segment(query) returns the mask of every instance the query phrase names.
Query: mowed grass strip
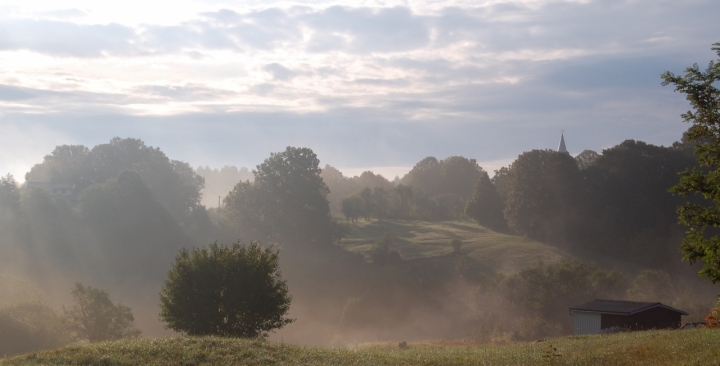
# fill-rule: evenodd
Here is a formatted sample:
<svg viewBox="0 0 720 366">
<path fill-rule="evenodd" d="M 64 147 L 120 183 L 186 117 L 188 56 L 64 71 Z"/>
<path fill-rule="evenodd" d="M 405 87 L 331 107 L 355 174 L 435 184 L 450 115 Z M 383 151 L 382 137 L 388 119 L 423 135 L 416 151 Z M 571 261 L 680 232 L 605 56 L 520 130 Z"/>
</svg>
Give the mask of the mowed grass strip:
<svg viewBox="0 0 720 366">
<path fill-rule="evenodd" d="M 482 266 L 507 275 L 512 274 L 539 261 L 550 263 L 570 255 L 552 246 L 523 237 L 495 232 L 469 221 L 454 221 L 432 222 L 401 220 L 367 221 L 361 220 L 352 224 L 351 234 L 341 241 L 341 246 L 350 251 L 362 254 L 368 258 L 375 243 L 386 232 L 394 235 L 397 239 L 393 247 L 403 258 L 408 260 L 446 255 L 452 252 L 449 242 L 455 238 L 463 241 L 462 251 Z"/>
<path fill-rule="evenodd" d="M 371 345 L 340 349 L 324 349 L 258 341 L 204 337 L 123 340 L 96 344 L 71 346 L 55 350 L 24 355 L 0 361 L 1 366 L 24 365 L 536 365 L 540 364 L 561 365 L 716 365 L 720 363 L 720 331 L 705 329 L 682 331 L 649 331 L 600 336 L 566 337 L 533 344 L 529 343 L 498 345 L 476 345 L 442 346 L 431 344 L 409 344 L 409 349 L 399 349 L 396 344 Z"/>
</svg>

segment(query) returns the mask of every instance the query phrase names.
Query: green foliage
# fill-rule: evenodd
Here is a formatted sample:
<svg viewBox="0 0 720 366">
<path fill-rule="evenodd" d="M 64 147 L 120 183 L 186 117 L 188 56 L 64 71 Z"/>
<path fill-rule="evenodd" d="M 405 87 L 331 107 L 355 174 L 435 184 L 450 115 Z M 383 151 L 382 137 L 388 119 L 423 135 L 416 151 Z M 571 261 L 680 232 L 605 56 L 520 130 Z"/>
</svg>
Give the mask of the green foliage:
<svg viewBox="0 0 720 366">
<path fill-rule="evenodd" d="M 629 300 L 636 301 L 662 301 L 669 302 L 672 297 L 672 291 L 673 283 L 670 276 L 667 272 L 656 270 L 644 270 L 637 275 L 633 282 L 631 287 L 627 291 L 627 296 Z"/>
<path fill-rule="evenodd" d="M 328 201 L 326 197 L 329 191 L 320 176 L 319 161 L 311 149 L 288 147 L 284 152 L 274 153 L 256 168 L 254 182 L 239 182 L 225 199 L 223 209 L 226 216 L 232 225 L 239 228 L 245 237 L 258 238 L 283 244 L 328 245 L 332 243 L 331 220 Z"/>
<path fill-rule="evenodd" d="M 391 265 L 399 263 L 402 259 L 399 253 L 391 247 L 396 238 L 390 233 L 385 233 L 381 238 L 377 240 L 370 256 L 374 264 L 378 266 L 382 266 Z"/>
<path fill-rule="evenodd" d="M 129 138 L 125 139 L 115 137 L 106 144 L 101 144 L 89 149 L 80 145 L 64 145 L 56 147 L 51 154 L 44 157 L 43 163 L 35 165 L 26 175 L 26 181 L 60 182 L 76 184 L 76 190 L 81 191 L 94 184 L 102 184 L 117 177 L 121 172 L 128 170 L 137 172 L 156 197 L 178 221 L 189 225 L 192 220 L 192 211 L 200 209 L 200 192 L 204 185 L 204 179 L 200 176 L 186 163 L 170 159 L 159 149 L 147 146 L 142 140 Z"/>
<path fill-rule="evenodd" d="M 567 309 L 572 306 L 599 298 L 609 298 L 623 292 L 626 288 L 626 282 L 619 273 L 606 270 L 574 260 L 565 259 L 552 264 L 541 264 L 524 269 L 503 282 L 500 291 L 510 303 L 524 311 L 530 323 L 521 324 L 517 330 L 521 339 L 531 339 L 536 336 L 568 334 L 572 329 L 572 325 L 567 316 Z M 536 320 L 542 320 L 543 324 L 532 324 Z"/>
<path fill-rule="evenodd" d="M 465 207 L 465 215 L 470 218 L 474 219 L 479 224 L 490 228 L 497 231 L 503 231 L 507 229 L 507 224 L 503 215 L 504 202 L 502 198 L 486 172 L 482 172 L 482 174 L 477 182 L 473 196 L 467 203 Z"/>
<path fill-rule="evenodd" d="M 94 250 L 109 259 L 104 272 L 117 276 L 138 276 L 160 282 L 174 253 L 183 246 L 192 244 L 181 228 L 142 179 L 139 173 L 132 171 L 124 171 L 116 179 L 112 179 L 101 185 L 93 185 L 82 192 L 79 199 L 80 216 L 87 231 L 101 240 L 94 243 Z"/>
<path fill-rule="evenodd" d="M 433 157 L 428 157 L 417 163 L 413 168 L 402 180 L 402 184 L 417 187 L 430 197 L 434 197 L 439 194 L 444 193 L 450 193 L 466 199 L 472 195 L 475 184 L 480 177 L 483 170 L 479 166 L 474 159 L 469 159 L 459 156 L 455 156 L 439 161 Z"/>
<path fill-rule="evenodd" d="M 21 302 L 0 309 L 0 355 L 7 356 L 63 346 L 71 342 L 71 337 L 65 326 L 62 318 L 53 309 L 41 302 Z"/>
<path fill-rule="evenodd" d="M 348 221 L 358 221 L 359 217 L 366 216 L 365 209 L 365 203 L 362 197 L 357 195 L 342 199 L 341 210 Z"/>
<path fill-rule="evenodd" d="M 565 226 L 569 224 L 568 218 L 572 217 L 570 206 L 575 197 L 574 189 L 576 185 L 578 169 L 577 165 L 569 154 L 548 150 L 535 150 L 521 154 L 512 165 L 508 173 L 509 177 L 509 189 L 504 214 L 509 228 L 518 233 L 538 240 L 555 241 L 564 241 Z"/>
<path fill-rule="evenodd" d="M 681 223 L 689 227 L 681 248 L 684 255 L 683 259 L 692 263 L 701 261 L 705 264 L 698 274 L 707 278 L 714 283 L 720 283 L 720 236 L 710 232 L 706 232 L 708 228 L 715 228 L 720 226 L 720 166 L 720 89 L 716 86 L 720 79 L 720 59 L 715 62 L 711 61 L 705 71 L 700 70 L 697 64 L 687 68 L 682 76 L 667 72 L 662 75 L 664 85 L 674 84 L 676 91 L 685 94 L 693 109 L 682 115 L 684 122 L 692 124 L 685 136 L 688 142 L 696 144 L 695 155 L 702 169 L 688 169 L 681 173 L 680 182 L 671 189 L 672 193 L 683 195 L 700 195 L 707 200 L 706 204 L 688 203 L 678 208 L 679 219 Z M 712 48 L 720 56 L 720 43 L 715 43 Z"/>
<path fill-rule="evenodd" d="M 441 193 L 433 198 L 435 205 L 434 219 L 439 220 L 450 220 L 462 218 L 464 214 L 464 210 L 466 202 L 459 196 L 453 193 Z"/>
<path fill-rule="evenodd" d="M 134 318 L 131 309 L 119 302 L 115 305 L 111 300 L 107 291 L 76 283 L 71 293 L 74 304 L 68 308 L 64 308 L 65 315 L 68 320 L 68 327 L 76 339 L 84 339 L 90 342 L 99 342 L 103 341 L 137 337 L 141 334 L 140 330 L 133 326 Z"/>
<path fill-rule="evenodd" d="M 574 158 L 577 163 L 579 169 L 581 170 L 586 169 L 594 164 L 597 159 L 601 156 L 596 152 L 591 150 L 584 150 Z"/>
<path fill-rule="evenodd" d="M 341 240 L 349 235 L 352 229 L 349 223 L 344 222 L 340 222 L 332 221 L 331 224 L 333 243 L 336 245 L 340 245 Z"/>
<path fill-rule="evenodd" d="M 252 242 L 247 246 L 238 242 L 230 246 L 224 246 L 214 243 L 202 248 L 196 248 L 191 251 L 183 249 L 175 260 L 160 294 L 161 319 L 166 322 L 168 328 L 190 335 L 212 335 L 249 338 L 265 337 L 269 331 L 281 328 L 294 320 L 283 317 L 288 313 L 291 300 L 286 283 L 281 277 L 279 267 L 279 252 L 270 248 L 263 249 L 258 242 Z"/>
<path fill-rule="evenodd" d="M 20 208 L 20 195 L 17 183 L 13 176 L 10 173 L 5 176 L 0 178 L 0 215 L 7 215 L 19 212 Z M 5 213 L 6 210 L 10 212 Z"/>
<path fill-rule="evenodd" d="M 391 190 L 394 186 L 394 184 L 381 175 L 368 171 L 363 172 L 360 176 L 346 177 L 337 169 L 329 165 L 325 165 L 320 175 L 330 191 L 327 196 L 331 209 L 334 213 L 342 212 L 342 200 L 351 196 L 357 195 L 362 191 L 366 189 L 371 190 L 376 187 L 380 187 L 386 190 Z M 368 216 L 372 212 L 372 208 L 366 208 Z"/>
</svg>

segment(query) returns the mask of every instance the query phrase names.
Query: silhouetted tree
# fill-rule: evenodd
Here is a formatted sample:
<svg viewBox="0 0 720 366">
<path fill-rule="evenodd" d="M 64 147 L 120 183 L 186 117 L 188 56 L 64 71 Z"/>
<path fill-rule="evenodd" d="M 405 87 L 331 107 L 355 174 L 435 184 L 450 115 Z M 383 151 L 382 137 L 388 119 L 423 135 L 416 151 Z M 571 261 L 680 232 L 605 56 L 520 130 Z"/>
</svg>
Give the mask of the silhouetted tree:
<svg viewBox="0 0 720 366">
<path fill-rule="evenodd" d="M 499 195 L 495 186 L 491 181 L 487 173 L 483 172 L 475 187 L 475 191 L 472 197 L 467 203 L 465 207 L 465 215 L 470 218 L 474 219 L 479 224 L 498 231 L 506 230 L 507 226 L 503 214 L 504 207 L 502 197 Z"/>
<path fill-rule="evenodd" d="M 160 294 L 161 319 L 168 324 L 169 328 L 192 336 L 213 335 L 228 337 L 256 338 L 266 336 L 269 331 L 280 328 L 294 321 L 285 317 L 289 310 L 291 300 L 286 283 L 281 277 L 279 267 L 279 251 L 268 248 L 263 249 L 258 242 L 252 242 L 247 246 L 238 242 L 230 246 L 224 246 L 214 243 L 202 248 L 195 248 L 191 251 L 183 249 L 176 258 Z"/>
<path fill-rule="evenodd" d="M 587 168 L 593 164 L 597 159 L 600 155 L 596 152 L 591 150 L 585 150 L 578 154 L 575 158 L 579 168 L 582 170 Z"/>
<path fill-rule="evenodd" d="M 409 173 L 402 178 L 401 183 L 419 188 L 430 197 L 443 193 L 449 193 L 454 194 L 465 199 L 472 195 L 473 189 L 482 172 L 482 168 L 479 167 L 474 159 L 469 159 L 459 156 L 453 156 L 440 161 L 433 157 L 428 157 L 417 163 Z"/>
<path fill-rule="evenodd" d="M 319 161 L 311 149 L 288 147 L 284 152 L 274 153 L 256 168 L 254 182 L 240 182 L 225 199 L 223 209 L 231 223 L 241 228 L 245 234 L 253 238 L 259 238 L 281 243 L 332 244 L 330 211 L 326 196 L 330 192 L 320 176 Z"/>
<path fill-rule="evenodd" d="M 375 214 L 379 221 L 382 221 L 382 218 L 386 216 L 389 204 L 387 193 L 384 189 L 380 187 L 375 187 L 372 191 L 371 199 Z"/>
<path fill-rule="evenodd" d="M 441 181 L 441 165 L 435 157 L 427 157 L 416 164 L 401 180 L 402 184 L 418 187 L 424 191 L 427 195 L 431 196 L 440 193 Z"/>
<path fill-rule="evenodd" d="M 540 240 L 558 240 L 563 241 L 566 227 L 571 216 L 569 212 L 570 203 L 574 197 L 574 190 L 577 177 L 578 167 L 574 160 L 569 154 L 548 150 L 534 150 L 520 155 L 510 168 L 509 174 L 510 180 L 509 184 L 510 188 L 504 212 L 508 225 L 515 232 Z"/>
</svg>

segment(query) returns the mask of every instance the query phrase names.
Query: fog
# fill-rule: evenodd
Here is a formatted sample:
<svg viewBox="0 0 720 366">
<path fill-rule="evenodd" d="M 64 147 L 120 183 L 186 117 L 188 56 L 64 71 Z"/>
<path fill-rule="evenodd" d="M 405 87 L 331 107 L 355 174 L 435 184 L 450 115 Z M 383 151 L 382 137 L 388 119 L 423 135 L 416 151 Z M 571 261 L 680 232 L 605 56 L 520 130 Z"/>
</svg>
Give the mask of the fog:
<svg viewBox="0 0 720 366">
<path fill-rule="evenodd" d="M 464 340 L 470 342 L 513 342 L 570 334 L 573 326 L 566 308 L 598 298 L 659 301 L 691 313 L 685 320 L 700 320 L 712 305 L 719 288 L 694 275 L 700 266 L 683 263 L 678 249 L 684 229 L 676 223 L 675 208 L 681 201 L 666 192 L 679 171 L 696 164 L 683 142 L 667 148 L 630 140 L 599 153 L 584 152 L 576 156 L 548 150 L 533 150 L 520 155 L 512 164 L 489 175 L 475 160 L 458 156 L 441 159 L 428 157 L 418 162 L 406 175 L 393 181 L 369 171 L 349 178 L 306 148 L 287 148 L 272 155 L 252 169 L 232 166 L 194 168 L 137 139 L 115 139 L 95 146 L 59 145 L 23 177 L 4 176 L 0 198 L 0 310 L 32 303 L 46 303 L 60 318 L 73 301 L 70 294 L 75 281 L 108 291 L 112 299 L 130 307 L 143 337 L 178 336 L 159 319 L 159 291 L 179 249 L 254 240 L 279 249 L 282 276 L 287 282 L 292 298 L 289 316 L 297 321 L 272 333 L 269 340 L 326 347 L 344 347 L 367 342 Z M 439 252 L 424 252 L 420 237 L 427 223 L 452 223 L 465 222 L 477 231 L 512 243 L 533 240 L 561 254 L 562 260 L 529 262 L 520 268 L 501 269 L 490 265 L 508 258 L 477 258 L 468 247 L 450 248 L 457 234 L 449 230 L 430 233 L 447 246 Z M 378 232 L 377 236 L 358 238 L 373 243 L 367 251 L 353 244 L 364 228 L 381 228 L 384 221 L 418 225 L 416 231 Z M 413 256 L 399 248 L 418 248 Z M 28 350 L 45 347 L 28 344 Z"/>
</svg>

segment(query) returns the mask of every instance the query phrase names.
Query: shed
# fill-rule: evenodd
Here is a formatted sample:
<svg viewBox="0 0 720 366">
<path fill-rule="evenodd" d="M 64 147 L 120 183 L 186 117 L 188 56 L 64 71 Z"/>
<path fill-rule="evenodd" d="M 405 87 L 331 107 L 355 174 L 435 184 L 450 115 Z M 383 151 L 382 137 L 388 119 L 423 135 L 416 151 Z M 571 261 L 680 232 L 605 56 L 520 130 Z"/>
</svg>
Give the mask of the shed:
<svg viewBox="0 0 720 366">
<path fill-rule="evenodd" d="M 596 300 L 569 308 L 570 313 L 574 320 L 574 335 L 597 334 L 602 330 L 612 328 L 617 328 L 629 330 L 667 329 L 676 329 L 681 325 L 681 315 L 689 315 L 685 312 L 657 302 L 644 302 L 596 299 Z"/>
</svg>

